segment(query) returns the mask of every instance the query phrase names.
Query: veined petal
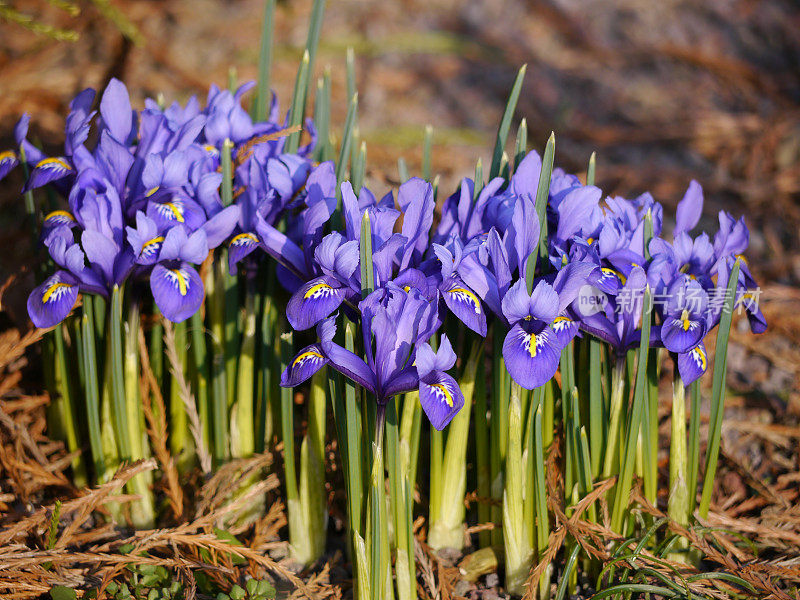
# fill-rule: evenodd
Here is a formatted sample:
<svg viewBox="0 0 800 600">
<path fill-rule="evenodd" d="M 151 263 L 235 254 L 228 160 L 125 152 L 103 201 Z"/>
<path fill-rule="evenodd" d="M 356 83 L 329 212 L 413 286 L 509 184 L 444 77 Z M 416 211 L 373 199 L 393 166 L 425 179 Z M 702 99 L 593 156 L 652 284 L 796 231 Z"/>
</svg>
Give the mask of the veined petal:
<svg viewBox="0 0 800 600">
<path fill-rule="evenodd" d="M 708 359 L 706 350 L 704 345 L 701 341 L 697 346 L 686 352 L 678 354 L 678 368 L 681 379 L 684 385 L 688 385 L 696 380 L 704 374 L 708 366 Z"/>
<path fill-rule="evenodd" d="M 672 352 L 683 353 L 694 347 L 701 341 L 705 334 L 705 326 L 704 322 L 698 319 L 694 319 L 689 315 L 685 313 L 677 317 L 667 317 L 661 328 L 661 339 L 665 347 Z"/>
<path fill-rule="evenodd" d="M 446 281 L 442 289 L 442 295 L 447 306 L 460 321 L 484 338 L 487 332 L 487 324 L 485 312 L 477 295 L 458 278 L 453 277 Z"/>
<path fill-rule="evenodd" d="M 150 277 L 150 284 L 154 299 L 160 310 L 170 321 L 181 322 L 193 315 L 201 306 L 204 296 L 204 289 L 202 281 L 196 270 L 186 262 L 168 266 L 163 264 L 158 264 L 154 267 Z"/>
<path fill-rule="evenodd" d="M 295 387 L 308 379 L 321 368 L 330 361 L 324 354 L 319 344 L 313 344 L 302 349 L 282 373 L 280 383 L 281 387 Z"/>
<path fill-rule="evenodd" d="M 20 163 L 14 151 L 2 151 L 0 154 L 0 181 L 15 167 Z"/>
<path fill-rule="evenodd" d="M 322 277 L 313 280 L 301 286 L 288 302 L 286 310 L 287 318 L 292 327 L 296 330 L 302 330 L 310 328 L 328 316 L 340 306 L 345 296 L 346 290 L 340 287 L 333 279 Z"/>
<path fill-rule="evenodd" d="M 235 235 L 229 243 L 228 258 L 230 275 L 236 274 L 236 264 L 254 251 L 258 246 L 259 242 L 256 235 L 250 232 L 246 232 Z"/>
<path fill-rule="evenodd" d="M 597 267 L 590 275 L 587 280 L 589 284 L 596 287 L 601 291 L 616 296 L 624 284 L 626 279 L 624 275 L 618 271 L 609 267 Z"/>
<path fill-rule="evenodd" d="M 148 203 L 146 212 L 147 216 L 154 220 L 158 226 L 160 232 L 179 224 L 183 225 L 191 231 L 193 231 L 205 223 L 205 214 L 201 206 L 192 200 L 178 196 L 162 201 Z"/>
<path fill-rule="evenodd" d="M 151 265 L 157 262 L 162 245 L 165 239 L 164 236 L 158 235 L 144 242 L 142 245 L 138 255 L 135 260 L 136 264 L 147 265 Z"/>
<path fill-rule="evenodd" d="M 553 377 L 558 367 L 560 352 L 560 348 L 554 332 L 547 327 L 537 334 L 526 332 L 521 325 L 517 324 L 510 330 L 505 339 L 503 347 L 503 356 L 509 373 L 518 384 L 527 389 L 533 389 L 542 385 Z"/>
<path fill-rule="evenodd" d="M 570 341 L 574 338 L 578 331 L 580 323 L 564 315 L 559 315 L 550 326 L 554 333 L 557 343 L 562 349 L 567 346 Z"/>
<path fill-rule="evenodd" d="M 63 178 L 73 173 L 73 167 L 62 157 L 43 158 L 36 164 L 31 172 L 28 180 L 23 189 L 24 192 L 46 185 L 46 184 Z"/>
<path fill-rule="evenodd" d="M 51 327 L 62 321 L 69 313 L 75 304 L 79 291 L 77 280 L 65 271 L 58 271 L 47 279 L 39 286 L 32 291 L 28 298 L 27 306 L 30 317 L 36 327 L 45 328 Z"/>
<path fill-rule="evenodd" d="M 72 214 L 65 210 L 54 210 L 46 215 L 42 224 L 42 239 L 46 239 L 49 233 L 59 226 L 65 226 L 69 228 L 76 226 L 77 224 L 76 220 Z"/>
<path fill-rule="evenodd" d="M 455 380 L 449 375 L 440 371 L 434 371 L 420 381 L 419 394 L 420 403 L 427 417 L 435 429 L 441 431 L 451 421 L 464 405 L 464 396 Z"/>
</svg>

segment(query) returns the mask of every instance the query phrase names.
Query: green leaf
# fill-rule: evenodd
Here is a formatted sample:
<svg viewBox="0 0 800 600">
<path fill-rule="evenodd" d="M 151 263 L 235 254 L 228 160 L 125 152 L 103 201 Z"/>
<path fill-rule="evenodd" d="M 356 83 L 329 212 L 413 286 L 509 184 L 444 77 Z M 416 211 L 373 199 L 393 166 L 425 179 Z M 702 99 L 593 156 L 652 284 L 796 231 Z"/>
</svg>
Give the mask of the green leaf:
<svg viewBox="0 0 800 600">
<path fill-rule="evenodd" d="M 592 596 L 592 600 L 600 600 L 603 598 L 620 594 L 648 593 L 655 594 L 671 598 L 677 595 L 672 589 L 646 584 L 623 584 L 608 588 Z"/>
<path fill-rule="evenodd" d="M 409 179 L 409 173 L 407 165 L 405 159 L 401 156 L 398 160 L 398 172 L 400 183 L 403 183 Z"/>
<path fill-rule="evenodd" d="M 500 166 L 511 123 L 519 97 L 526 70 L 527 65 L 523 65 L 520 69 L 514 83 L 506 105 L 505 110 L 498 129 L 492 160 L 489 176 L 490 180 L 495 177 L 500 173 Z"/>
<path fill-rule="evenodd" d="M 276 0 L 265 0 L 264 13 L 262 24 L 261 38 L 258 65 L 258 81 L 256 93 L 251 110 L 251 115 L 255 121 L 265 121 L 267 114 L 267 108 L 270 102 L 270 84 L 274 23 L 274 16 Z"/>
<path fill-rule="evenodd" d="M 527 138 L 528 134 L 527 125 L 527 120 L 523 117 L 518 128 L 515 146 L 514 159 L 514 170 L 516 171 L 527 153 Z"/>
<path fill-rule="evenodd" d="M 423 147 L 422 172 L 423 179 L 426 181 L 431 181 L 431 162 L 432 150 L 433 128 L 430 124 L 424 128 Z"/>
<path fill-rule="evenodd" d="M 74 589 L 64 586 L 59 585 L 53 586 L 50 590 L 50 595 L 53 600 L 77 600 L 77 595 Z"/>
<path fill-rule="evenodd" d="M 579 544 L 575 544 L 572 549 L 566 563 L 557 589 L 556 600 L 563 600 L 566 596 L 569 586 L 569 582 L 571 574 L 575 567 L 577 561 L 577 557 L 581 547 Z"/>
<path fill-rule="evenodd" d="M 242 542 L 235 537 L 234 535 L 227 531 L 219 528 L 214 528 L 213 531 L 218 538 L 234 546 L 243 546 Z M 229 553 L 230 559 L 234 565 L 240 565 L 247 564 L 247 560 L 235 553 Z"/>
<path fill-rule="evenodd" d="M 700 515 L 703 519 L 707 518 L 710 505 L 720 446 L 722 422 L 724 410 L 725 392 L 725 380 L 727 369 L 727 357 L 728 341 L 732 320 L 739 275 L 741 259 L 737 259 L 731 271 L 717 334 L 715 360 L 713 378 L 708 444 L 701 501 L 699 507 Z"/>
<path fill-rule="evenodd" d="M 361 282 L 362 298 L 366 298 L 374 289 L 374 276 L 371 225 L 369 214 L 366 210 L 362 218 L 361 229 L 360 256 Z"/>
<path fill-rule="evenodd" d="M 351 147 L 357 120 L 358 100 L 358 94 L 356 91 L 351 98 L 344 126 L 342 141 L 336 172 L 337 178 L 337 195 L 340 195 L 340 188 L 341 184 L 345 179 L 351 151 Z M 358 195 L 358 190 L 353 191 Z"/>
<path fill-rule="evenodd" d="M 231 600 L 243 600 L 247 595 L 245 590 L 238 585 L 234 585 L 231 589 L 229 593 Z"/>
<path fill-rule="evenodd" d="M 474 180 L 473 201 L 476 201 L 482 190 L 484 185 L 483 169 L 482 162 L 481 158 L 478 158 L 475 168 L 474 176 Z"/>
<path fill-rule="evenodd" d="M 595 185 L 596 171 L 596 152 L 592 152 L 589 161 L 587 172 L 587 185 L 591 186 Z"/>
<path fill-rule="evenodd" d="M 309 51 L 306 49 L 301 60 L 295 82 L 289 127 L 293 127 L 302 126 L 303 122 L 310 69 L 310 58 Z M 296 153 L 299 146 L 300 132 L 295 132 L 287 137 L 284 149 L 285 153 Z"/>
<path fill-rule="evenodd" d="M 622 458 L 619 479 L 617 485 L 611 521 L 612 530 L 617 532 L 621 530 L 623 515 L 627 506 L 632 482 L 637 442 L 640 430 L 643 410 L 646 400 L 647 369 L 652 311 L 651 302 L 651 292 L 648 284 L 645 288 L 642 308 L 641 331 L 641 338 L 638 356 L 634 395 L 629 417 L 626 440 Z"/>
</svg>

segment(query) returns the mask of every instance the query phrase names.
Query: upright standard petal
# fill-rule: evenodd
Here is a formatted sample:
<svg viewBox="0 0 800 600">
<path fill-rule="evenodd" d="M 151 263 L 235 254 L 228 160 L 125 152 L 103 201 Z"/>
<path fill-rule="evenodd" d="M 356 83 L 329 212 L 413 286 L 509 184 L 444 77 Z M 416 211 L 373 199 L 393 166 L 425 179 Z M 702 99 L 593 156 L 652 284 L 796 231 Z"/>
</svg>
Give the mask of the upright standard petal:
<svg viewBox="0 0 800 600">
<path fill-rule="evenodd" d="M 193 315 L 201 306 L 204 296 L 204 289 L 202 281 L 196 270 L 189 263 L 180 263 L 176 264 L 158 264 L 154 267 L 150 277 L 150 284 L 154 299 L 160 310 L 171 322 L 181 322 Z"/>
<path fill-rule="evenodd" d="M 696 226 L 702 213 L 703 203 L 703 193 L 700 185 L 697 181 L 692 180 L 683 198 L 678 204 L 676 214 L 676 226 L 674 231 L 674 235 L 689 231 Z"/>
<path fill-rule="evenodd" d="M 133 129 L 134 112 L 131 106 L 129 95 L 126 86 L 116 78 L 112 78 L 103 94 L 100 104 L 100 111 L 103 121 L 113 137 L 121 143 L 126 145 Z"/>
<path fill-rule="evenodd" d="M 523 387 L 530 390 L 543 385 L 553 377 L 558 367 L 561 349 L 554 333 L 550 328 L 544 328 L 538 333 L 528 332 L 518 323 L 510 330 L 505 339 L 503 347 L 503 356 L 509 373 L 516 382 Z"/>
<path fill-rule="evenodd" d="M 41 328 L 49 328 L 61 322 L 69 313 L 75 304 L 79 291 L 77 279 L 65 271 L 58 271 L 49 277 L 39 286 L 32 291 L 27 300 L 28 313 L 35 326 Z"/>
</svg>

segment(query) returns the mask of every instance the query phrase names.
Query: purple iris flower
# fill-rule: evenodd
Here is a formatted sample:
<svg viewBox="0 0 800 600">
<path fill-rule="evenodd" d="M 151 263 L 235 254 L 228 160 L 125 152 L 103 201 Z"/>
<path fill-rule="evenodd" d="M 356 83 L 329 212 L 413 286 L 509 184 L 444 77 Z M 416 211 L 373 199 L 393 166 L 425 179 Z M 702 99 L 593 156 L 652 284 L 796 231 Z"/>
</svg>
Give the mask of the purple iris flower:
<svg viewBox="0 0 800 600">
<path fill-rule="evenodd" d="M 590 263 L 570 263 L 559 272 L 551 284 L 542 279 L 537 282 L 532 292 L 528 294 L 525 279 L 520 279 L 509 289 L 502 302 L 503 313 L 511 328 L 504 340 L 503 355 L 508 371 L 516 382 L 526 389 L 534 389 L 549 381 L 557 371 L 561 352 L 578 333 L 579 323 L 568 314 L 567 309 L 576 298 L 580 289 L 586 282 L 586 277 L 593 267 Z"/>
<path fill-rule="evenodd" d="M 314 275 L 297 288 L 287 307 L 287 318 L 294 329 L 308 329 L 332 313 L 346 300 L 353 304 L 360 293 L 360 272 L 356 270 L 361 233 L 361 222 L 365 211 L 370 215 L 375 286 L 379 288 L 407 270 L 415 268 L 421 264 L 428 246 L 429 234 L 433 221 L 434 203 L 431 185 L 418 178 L 412 178 L 399 187 L 398 202 L 403 213 L 395 209 L 393 195 L 387 194 L 379 202 L 367 188 L 363 187 L 357 199 L 350 184 L 346 182 L 342 184 L 342 201 L 345 224 L 345 235 L 334 233 L 321 240 L 319 236 L 335 205 L 335 196 L 313 203 L 304 214 L 304 227 L 313 233 L 303 235 L 303 252 L 307 262 L 298 271 L 307 275 Z M 401 233 L 394 233 L 395 222 L 403 214 Z M 314 189 L 307 186 L 309 190 L 308 204 Z M 330 177 L 336 179 L 330 166 Z"/>
<path fill-rule="evenodd" d="M 708 330 L 708 295 L 701 285 L 684 274 L 675 280 L 668 289 L 666 301 L 663 306 L 662 316 L 663 320 L 660 332 L 660 339 L 666 349 L 671 352 L 679 353 L 685 352 L 696 346 L 704 337 Z"/>
<path fill-rule="evenodd" d="M 75 218 L 82 231 L 80 235 L 80 243 L 76 243 L 72 229 L 69 225 L 60 225 L 51 230 L 44 242 L 52 258 L 62 269 L 49 277 L 29 295 L 27 306 L 32 320 L 37 327 L 51 327 L 65 318 L 74 306 L 79 291 L 107 295 L 114 285 L 120 285 L 128 276 L 133 266 L 133 254 L 122 242 L 122 222 L 117 198 L 112 188 L 107 188 L 102 195 L 91 187 L 76 206 Z"/>
<path fill-rule="evenodd" d="M 6 151 L 0 151 L 0 180 L 4 179 L 20 162 L 18 152 L 14 150 L 8 150 Z M 27 155 L 27 146 L 30 146 L 26 139 L 28 126 L 30 118 L 28 114 L 24 114 L 15 126 L 14 135 L 17 149 L 20 149 L 25 143 L 26 147 L 26 157 Z M 31 146 L 36 154 L 40 151 Z"/>
<path fill-rule="evenodd" d="M 70 104 L 70 113 L 66 120 L 65 143 L 65 155 L 56 157 L 47 157 L 38 151 L 32 156 L 28 156 L 28 149 L 30 145 L 26 146 L 26 157 L 30 163 L 34 159 L 29 178 L 24 187 L 23 192 L 43 186 L 49 183 L 54 183 L 62 192 L 66 189 L 65 184 L 74 179 L 76 167 L 74 155 L 81 149 L 89 134 L 89 128 L 95 112 L 90 110 L 95 98 L 95 91 L 91 89 L 85 89 Z M 105 98 L 114 96 L 118 84 L 124 88 L 123 84 L 115 79 L 111 80 L 100 104 L 107 104 Z"/>
<path fill-rule="evenodd" d="M 587 280 L 592 288 L 585 288 L 587 294 L 581 294 L 577 302 L 573 307 L 580 321 L 580 329 L 607 342 L 618 356 L 624 356 L 626 351 L 637 346 L 641 338 L 640 325 L 644 291 L 647 284 L 647 275 L 641 266 L 633 266 L 616 294 L 603 292 L 588 276 Z M 655 339 L 653 333 L 651 328 L 651 339 Z"/>
<path fill-rule="evenodd" d="M 469 287 L 458 273 L 465 252 L 462 242 L 454 233 L 447 245 L 432 244 L 432 248 L 441 265 L 438 289 L 447 308 L 465 325 L 483 337 L 487 334 L 487 319 L 484 307 L 476 292 Z M 465 251 L 470 253 L 477 249 L 477 244 L 474 244 Z"/>
<path fill-rule="evenodd" d="M 316 328 L 320 341 L 301 350 L 281 376 L 281 386 L 288 387 L 299 385 L 326 364 L 332 367 L 374 394 L 379 404 L 385 404 L 392 396 L 418 389 L 423 409 L 433 425 L 441 431 L 464 405 L 464 398 L 455 380 L 444 372 L 455 364 L 455 356 L 447 336 L 443 336 L 437 353 L 427 343 L 437 327 L 436 302 L 428 299 L 415 289 L 407 291 L 389 282 L 385 287 L 375 291 L 360 303 L 366 360 L 332 342 L 335 332 L 335 316 L 322 321 Z"/>
</svg>

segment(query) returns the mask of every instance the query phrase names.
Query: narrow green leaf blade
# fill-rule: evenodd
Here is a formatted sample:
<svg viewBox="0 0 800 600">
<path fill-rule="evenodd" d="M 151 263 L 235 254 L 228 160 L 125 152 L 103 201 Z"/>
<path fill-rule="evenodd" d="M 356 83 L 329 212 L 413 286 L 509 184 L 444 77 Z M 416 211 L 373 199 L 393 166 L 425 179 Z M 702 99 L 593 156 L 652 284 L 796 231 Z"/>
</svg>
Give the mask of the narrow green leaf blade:
<svg viewBox="0 0 800 600">
<path fill-rule="evenodd" d="M 517 75 L 507 102 L 505 110 L 498 129 L 495 146 L 493 151 L 492 160 L 489 176 L 490 180 L 500 174 L 500 165 L 514 112 L 515 112 L 526 70 L 527 65 L 523 65 L 520 69 Z"/>
</svg>

